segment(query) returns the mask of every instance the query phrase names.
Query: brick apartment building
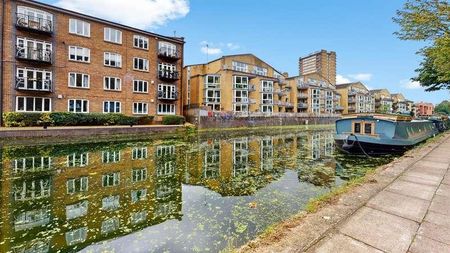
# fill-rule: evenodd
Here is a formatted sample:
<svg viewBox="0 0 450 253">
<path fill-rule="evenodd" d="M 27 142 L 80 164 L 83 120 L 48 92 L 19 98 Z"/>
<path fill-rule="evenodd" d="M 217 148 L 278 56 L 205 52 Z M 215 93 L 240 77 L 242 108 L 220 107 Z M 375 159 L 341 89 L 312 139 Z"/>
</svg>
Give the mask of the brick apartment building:
<svg viewBox="0 0 450 253">
<path fill-rule="evenodd" d="M 363 83 L 359 82 L 355 82 L 353 83 L 341 84 L 336 86 L 337 92 L 341 94 L 341 100 L 340 102 L 343 107 L 343 114 L 374 113 L 375 111 L 375 99 L 374 95 L 370 93 L 368 89 Z"/>
<path fill-rule="evenodd" d="M 422 102 L 418 102 L 420 103 L 416 103 L 415 106 L 416 116 L 432 116 L 434 112 L 434 106 L 432 103 Z"/>
<path fill-rule="evenodd" d="M 2 2 L 0 11 L 3 13 L 1 23 L 2 43 L 1 68 L 0 113 L 11 112 L 31 112 L 122 113 L 128 115 L 153 115 L 182 114 L 182 106 L 180 101 L 181 87 L 181 71 L 183 64 L 183 54 L 184 38 L 164 36 L 141 30 L 30 0 L 8 0 Z"/>
</svg>

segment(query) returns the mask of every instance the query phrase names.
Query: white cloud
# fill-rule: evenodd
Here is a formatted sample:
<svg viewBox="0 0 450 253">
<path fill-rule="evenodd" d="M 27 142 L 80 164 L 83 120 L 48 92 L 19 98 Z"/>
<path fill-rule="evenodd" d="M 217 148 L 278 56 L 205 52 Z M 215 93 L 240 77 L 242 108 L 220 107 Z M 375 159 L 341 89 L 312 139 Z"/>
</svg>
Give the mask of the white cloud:
<svg viewBox="0 0 450 253">
<path fill-rule="evenodd" d="M 203 54 L 207 54 L 212 55 L 222 54 L 222 49 L 220 48 L 209 47 L 206 45 L 205 45 L 201 47 L 201 51 Z"/>
<path fill-rule="evenodd" d="M 135 0 L 131 1 L 117 0 L 59 0 L 56 4 L 57 6 L 108 20 L 120 23 L 126 25 L 142 29 L 152 29 L 167 23 L 168 21 L 184 17 L 189 13 L 189 4 L 188 0 Z"/>
<path fill-rule="evenodd" d="M 350 83 L 351 81 L 351 80 L 347 78 L 342 75 L 337 74 L 336 79 L 337 84 L 341 84 Z"/>
<path fill-rule="evenodd" d="M 405 79 L 400 81 L 401 87 L 408 89 L 420 89 L 422 88 L 420 84 L 421 83 L 417 81 L 413 81 L 411 80 Z"/>
<path fill-rule="evenodd" d="M 369 81 L 371 80 L 373 75 L 369 73 L 358 73 L 356 74 L 349 74 L 348 76 L 353 79 L 357 81 Z"/>
<path fill-rule="evenodd" d="M 227 45 L 228 49 L 232 50 L 236 50 L 240 49 L 240 46 L 238 44 L 232 43 L 227 43 Z"/>
<path fill-rule="evenodd" d="M 229 51 L 234 51 L 239 49 L 240 47 L 238 44 L 232 43 L 231 42 L 227 43 L 214 43 L 206 41 L 203 41 L 200 43 L 201 47 L 200 49 L 203 54 L 207 54 L 214 55 L 221 54 L 223 53 L 225 49 Z"/>
</svg>

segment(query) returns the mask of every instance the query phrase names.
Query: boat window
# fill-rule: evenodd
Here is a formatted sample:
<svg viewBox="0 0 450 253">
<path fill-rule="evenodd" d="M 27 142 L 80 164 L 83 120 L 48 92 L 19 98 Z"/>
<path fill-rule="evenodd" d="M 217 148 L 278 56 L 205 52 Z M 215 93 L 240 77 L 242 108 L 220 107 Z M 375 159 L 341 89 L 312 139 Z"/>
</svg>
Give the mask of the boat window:
<svg viewBox="0 0 450 253">
<path fill-rule="evenodd" d="M 367 124 L 366 122 L 365 127 L 365 134 L 372 134 L 372 124 Z"/>
<path fill-rule="evenodd" d="M 354 123 L 354 133 L 361 133 L 361 123 Z"/>
</svg>

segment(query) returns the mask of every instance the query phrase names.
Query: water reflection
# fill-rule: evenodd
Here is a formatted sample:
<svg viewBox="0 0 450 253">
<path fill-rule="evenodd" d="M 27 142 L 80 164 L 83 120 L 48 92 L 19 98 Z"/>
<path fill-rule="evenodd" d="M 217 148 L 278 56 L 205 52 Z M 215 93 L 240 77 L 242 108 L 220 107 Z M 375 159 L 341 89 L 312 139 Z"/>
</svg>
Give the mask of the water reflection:
<svg viewBox="0 0 450 253">
<path fill-rule="evenodd" d="M 330 131 L 302 132 L 230 138 L 202 136 L 186 141 L 175 139 L 160 141 L 50 146 L 18 148 L 6 147 L 2 148 L 1 203 L 1 240 L 0 248 L 2 252 L 64 252 L 84 250 L 94 252 L 113 249 L 117 252 L 164 251 L 180 252 L 203 251 L 216 252 L 226 247 L 229 242 L 239 245 L 254 237 L 272 223 L 279 221 L 299 211 L 310 198 L 324 192 L 348 179 L 362 175 L 366 169 L 387 161 L 360 159 L 349 159 L 343 155 L 334 153 L 333 135 Z"/>
</svg>

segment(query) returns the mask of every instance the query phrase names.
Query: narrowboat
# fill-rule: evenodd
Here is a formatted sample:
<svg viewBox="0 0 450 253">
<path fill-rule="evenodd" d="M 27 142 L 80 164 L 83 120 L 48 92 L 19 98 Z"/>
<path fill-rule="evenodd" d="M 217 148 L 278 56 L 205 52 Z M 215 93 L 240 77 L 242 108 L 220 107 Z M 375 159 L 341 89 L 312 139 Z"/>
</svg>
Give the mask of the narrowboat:
<svg viewBox="0 0 450 253">
<path fill-rule="evenodd" d="M 402 153 L 411 148 L 415 145 L 437 134 L 438 130 L 433 122 L 428 120 L 412 120 L 410 116 L 394 115 L 387 115 L 379 114 L 367 115 L 351 115 L 336 121 L 336 129 L 335 142 L 338 148 L 349 153 L 364 153 L 370 155 L 377 155 L 397 153 Z"/>
</svg>

